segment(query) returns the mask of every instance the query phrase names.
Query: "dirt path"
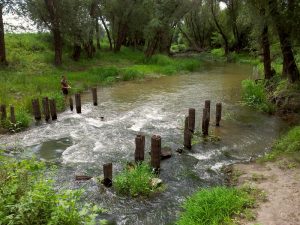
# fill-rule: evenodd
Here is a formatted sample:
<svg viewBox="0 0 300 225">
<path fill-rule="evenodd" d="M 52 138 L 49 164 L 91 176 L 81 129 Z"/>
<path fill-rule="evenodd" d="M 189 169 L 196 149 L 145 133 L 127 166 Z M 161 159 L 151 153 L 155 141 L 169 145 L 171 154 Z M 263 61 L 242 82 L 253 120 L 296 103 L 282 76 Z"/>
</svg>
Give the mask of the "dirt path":
<svg viewBox="0 0 300 225">
<path fill-rule="evenodd" d="M 260 203 L 258 208 L 256 209 L 257 213 L 255 221 L 244 223 L 246 225 L 296 225 L 300 225 L 300 167 L 285 160 L 283 160 L 273 163 L 260 164 L 256 163 L 234 165 L 233 170 L 235 174 L 239 174 L 237 181 L 238 186 L 247 183 L 265 191 L 267 195 L 267 201 Z"/>
</svg>

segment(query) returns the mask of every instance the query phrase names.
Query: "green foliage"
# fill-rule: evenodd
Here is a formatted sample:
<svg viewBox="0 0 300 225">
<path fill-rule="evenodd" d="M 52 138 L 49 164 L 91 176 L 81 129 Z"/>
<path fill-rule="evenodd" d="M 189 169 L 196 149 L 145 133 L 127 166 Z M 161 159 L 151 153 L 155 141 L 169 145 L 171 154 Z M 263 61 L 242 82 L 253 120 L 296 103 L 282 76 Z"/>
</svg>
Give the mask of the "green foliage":
<svg viewBox="0 0 300 225">
<path fill-rule="evenodd" d="M 151 168 L 148 164 L 143 162 L 143 163 L 137 165 L 133 167 L 129 167 L 116 176 L 114 182 L 114 186 L 117 192 L 124 195 L 129 195 L 133 197 L 142 196 L 148 196 L 158 191 L 157 187 L 153 187 L 151 184 L 151 180 L 157 176 L 152 172 Z"/>
<path fill-rule="evenodd" d="M 212 55 L 218 57 L 223 57 L 225 54 L 225 52 L 223 48 L 215 48 L 217 49 L 212 49 L 211 52 Z"/>
<path fill-rule="evenodd" d="M 253 204 L 253 200 L 249 194 L 245 191 L 241 189 L 221 187 L 216 187 L 214 188 L 203 189 L 197 192 L 186 200 L 183 205 L 184 212 L 182 212 L 180 218 L 176 224 L 179 225 L 211 225 L 224 224 L 232 222 L 231 218 L 245 211 L 246 207 L 251 207 Z"/>
<path fill-rule="evenodd" d="M 300 126 L 297 126 L 293 128 L 279 139 L 272 148 L 272 151 L 264 156 L 262 160 L 268 161 L 269 160 L 273 160 L 283 155 L 294 156 L 294 154 L 298 154 L 299 156 L 300 150 Z"/>
<path fill-rule="evenodd" d="M 270 113 L 274 111 L 274 106 L 268 101 L 267 94 L 265 88 L 264 82 L 256 82 L 252 80 L 248 79 L 243 81 L 242 82 L 242 98 L 243 104 L 254 108 L 264 112 L 268 112 Z"/>
<path fill-rule="evenodd" d="M 82 191 L 72 191 L 68 190 L 57 193 L 56 192 L 53 185 L 53 181 L 46 178 L 45 175 L 45 164 L 34 159 L 18 161 L 16 160 L 0 156 L 1 161 L 0 166 L 0 224 L 10 224 L 39 225 L 47 224 L 56 225 L 68 225 L 91 224 L 96 224 L 96 216 L 104 210 L 100 208 L 88 204 L 81 206 L 79 202 Z"/>
</svg>

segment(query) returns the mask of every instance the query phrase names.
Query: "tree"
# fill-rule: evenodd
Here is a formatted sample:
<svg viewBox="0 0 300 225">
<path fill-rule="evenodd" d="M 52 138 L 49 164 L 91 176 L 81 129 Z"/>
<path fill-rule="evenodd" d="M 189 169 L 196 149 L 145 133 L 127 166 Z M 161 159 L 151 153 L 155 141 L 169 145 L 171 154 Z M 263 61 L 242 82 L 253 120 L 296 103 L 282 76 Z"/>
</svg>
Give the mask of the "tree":
<svg viewBox="0 0 300 225">
<path fill-rule="evenodd" d="M 283 70 L 282 72 L 283 76 L 287 76 L 290 82 L 295 82 L 299 80 L 299 71 L 295 61 L 292 44 L 291 36 L 292 32 L 292 28 L 294 24 L 294 20 L 300 19 L 295 16 L 297 10 L 300 10 L 299 5 L 295 0 L 289 0 L 285 1 L 281 0 L 269 0 L 268 3 L 271 16 L 279 37 L 281 47 L 281 51 L 283 56 Z"/>
</svg>

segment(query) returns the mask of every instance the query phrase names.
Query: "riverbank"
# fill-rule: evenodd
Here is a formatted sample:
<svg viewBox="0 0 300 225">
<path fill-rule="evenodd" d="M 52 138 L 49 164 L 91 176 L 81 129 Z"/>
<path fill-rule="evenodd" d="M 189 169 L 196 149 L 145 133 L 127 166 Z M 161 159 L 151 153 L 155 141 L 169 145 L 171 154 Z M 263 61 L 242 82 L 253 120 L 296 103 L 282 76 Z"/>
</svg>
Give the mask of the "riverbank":
<svg viewBox="0 0 300 225">
<path fill-rule="evenodd" d="M 235 186 L 240 187 L 247 185 L 265 192 L 265 201 L 259 201 L 257 206 L 253 211 L 254 216 L 252 221 L 241 221 L 240 224 L 251 225 L 255 224 L 272 225 L 281 225 L 300 224 L 300 204 L 299 206 L 300 199 L 300 166 L 292 161 L 284 158 L 275 162 L 269 162 L 262 164 L 258 163 L 242 164 L 237 164 L 233 166 L 233 171 Z"/>
<path fill-rule="evenodd" d="M 7 56 L 9 64 L 8 67 L 2 67 L 0 71 L 0 103 L 8 106 L 13 104 L 16 108 L 16 118 L 21 127 L 26 127 L 30 124 L 31 104 L 31 100 L 35 98 L 41 98 L 47 96 L 56 100 L 56 104 L 59 111 L 63 110 L 65 106 L 65 102 L 60 89 L 60 84 L 61 76 L 65 75 L 72 88 L 69 94 L 80 92 L 94 86 L 107 86 L 119 81 L 125 81 L 137 79 L 142 79 L 149 76 L 170 75 L 196 71 L 200 69 L 202 64 L 197 58 L 173 58 L 163 55 L 156 55 L 150 59 L 145 59 L 143 52 L 125 47 L 119 53 L 115 53 L 109 50 L 106 41 L 102 42 L 102 49 L 96 53 L 92 60 L 85 57 L 76 62 L 71 59 L 71 49 L 66 49 L 63 58 L 64 64 L 60 67 L 55 67 L 52 63 L 51 39 L 49 34 L 8 34 L 6 37 L 6 43 L 8 51 Z M 2 126 L 9 126 L 9 123 L 2 123 Z"/>
<path fill-rule="evenodd" d="M 254 214 L 253 221 L 244 221 L 240 224 L 260 224 L 269 225 L 278 224 L 282 225 L 293 224 L 299 224 L 300 220 L 300 190 L 300 127 L 298 126 L 293 128 L 286 134 L 281 137 L 274 145 L 271 152 L 253 162 L 246 164 L 235 164 L 230 169 L 230 184 L 239 188 L 246 185 L 260 190 L 264 192 L 266 197 L 264 202 L 259 202 L 257 207 L 253 210 Z"/>
</svg>

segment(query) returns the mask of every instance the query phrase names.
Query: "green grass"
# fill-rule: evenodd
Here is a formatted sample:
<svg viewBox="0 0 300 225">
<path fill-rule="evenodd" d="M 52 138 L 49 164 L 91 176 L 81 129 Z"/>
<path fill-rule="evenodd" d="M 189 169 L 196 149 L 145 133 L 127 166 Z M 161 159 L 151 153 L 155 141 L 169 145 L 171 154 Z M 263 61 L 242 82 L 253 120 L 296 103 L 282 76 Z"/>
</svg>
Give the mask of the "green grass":
<svg viewBox="0 0 300 225">
<path fill-rule="evenodd" d="M 151 196 L 150 195 L 155 193 L 161 191 L 161 187 L 154 187 L 151 185 L 151 181 L 153 178 L 157 178 L 157 176 L 153 173 L 151 168 L 147 163 L 143 162 L 143 163 L 136 165 L 133 167 L 128 167 L 114 178 L 114 187 L 119 194 L 124 195 L 128 195 L 134 197 L 142 196 L 147 197 Z"/>
<path fill-rule="evenodd" d="M 296 126 L 290 130 L 285 134 L 276 142 L 272 148 L 271 152 L 266 154 L 261 160 L 264 161 L 272 161 L 277 159 L 282 156 L 286 156 L 290 157 L 299 162 L 300 162 L 300 126 Z"/>
<path fill-rule="evenodd" d="M 102 50 L 98 51 L 93 59 L 87 59 L 83 53 L 82 57 L 78 62 L 74 62 L 71 58 L 71 51 L 68 46 L 64 46 L 63 63 L 62 67 L 56 67 L 52 64 L 53 58 L 53 52 L 50 34 L 45 33 L 43 34 L 7 34 L 5 37 L 9 67 L 0 67 L 0 104 L 13 105 L 18 109 L 22 108 L 22 116 L 25 111 L 27 115 L 31 115 L 31 100 L 34 98 L 41 98 L 47 96 L 56 99 L 57 105 L 59 110 L 63 110 L 65 106 L 61 93 L 60 86 L 61 75 L 66 75 L 69 82 L 72 87 L 71 94 L 82 91 L 92 86 L 99 85 L 110 85 L 118 81 L 126 81 L 136 79 L 142 79 L 147 76 L 155 74 L 162 75 L 171 75 L 179 73 L 195 71 L 201 69 L 201 61 L 193 58 L 172 58 L 162 55 L 157 55 L 149 60 L 145 59 L 143 52 L 124 47 L 119 53 L 113 53 L 106 48 L 107 44 L 105 40 L 101 43 L 103 48 Z"/>
<path fill-rule="evenodd" d="M 179 219 L 176 224 L 179 225 L 209 225 L 230 224 L 234 224 L 233 217 L 237 216 L 246 211 L 247 208 L 251 208 L 253 206 L 254 202 L 248 191 L 242 189 L 221 187 L 216 187 L 214 188 L 202 189 L 190 197 L 184 202 L 182 207 L 184 210 L 181 214 Z"/>
<path fill-rule="evenodd" d="M 103 212 L 103 209 L 95 205 L 85 204 L 86 205 L 79 204 L 82 192 L 83 191 L 74 191 L 68 190 L 56 192 L 53 181 L 46 178 L 45 173 L 46 168 L 44 163 L 39 162 L 34 159 L 18 161 L 14 159 L 7 158 L 0 155 L 0 224 L 12 224 L 35 225 L 46 225 L 46 224 L 61 225 L 99 224 L 96 219 L 97 215 Z M 103 225 L 103 220 L 99 222 Z"/>
<path fill-rule="evenodd" d="M 242 82 L 242 102 L 243 104 L 256 109 L 260 111 L 271 113 L 275 110 L 273 105 L 269 102 L 267 95 L 267 91 L 266 91 L 264 82 L 256 82 L 253 80 L 248 79 L 243 81 Z"/>
</svg>

